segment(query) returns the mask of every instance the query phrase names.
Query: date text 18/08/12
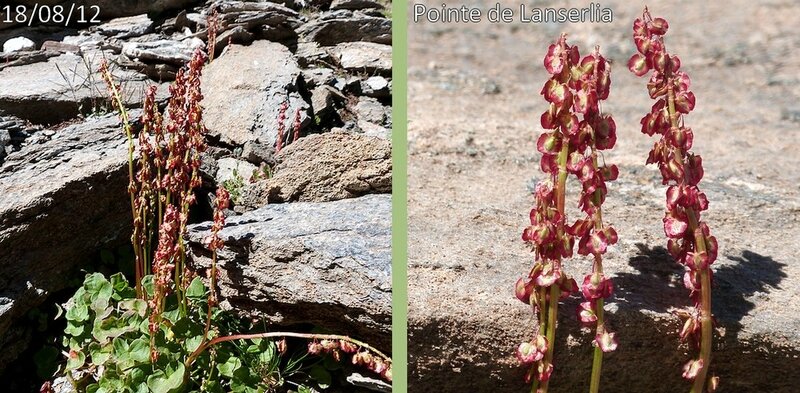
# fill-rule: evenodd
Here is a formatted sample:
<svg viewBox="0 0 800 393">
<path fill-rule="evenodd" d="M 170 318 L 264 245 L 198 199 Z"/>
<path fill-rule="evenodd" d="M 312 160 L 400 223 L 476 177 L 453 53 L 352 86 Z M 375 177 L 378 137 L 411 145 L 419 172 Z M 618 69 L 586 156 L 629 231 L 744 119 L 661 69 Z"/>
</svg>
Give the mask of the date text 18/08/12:
<svg viewBox="0 0 800 393">
<path fill-rule="evenodd" d="M 100 23 L 100 7 L 96 5 L 87 6 L 74 4 L 68 5 L 50 5 L 34 3 L 32 6 L 18 5 L 14 6 L 8 5 L 0 7 L 0 23 L 13 23 L 24 24 L 28 26 L 37 25 L 61 25 L 66 26 L 74 23 L 78 24 L 95 23 Z"/>
</svg>

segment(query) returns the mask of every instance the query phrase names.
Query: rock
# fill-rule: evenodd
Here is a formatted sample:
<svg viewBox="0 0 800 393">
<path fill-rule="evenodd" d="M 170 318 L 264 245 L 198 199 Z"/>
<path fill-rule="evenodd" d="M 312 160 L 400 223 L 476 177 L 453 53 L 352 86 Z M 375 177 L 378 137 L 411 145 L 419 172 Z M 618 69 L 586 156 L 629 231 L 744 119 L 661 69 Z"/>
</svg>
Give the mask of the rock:
<svg viewBox="0 0 800 393">
<path fill-rule="evenodd" d="M 270 26 L 277 26 L 286 22 L 295 27 L 300 25 L 299 19 L 300 15 L 295 11 L 289 8 L 279 4 L 271 2 L 263 2 L 259 3 L 239 1 L 227 1 L 217 1 L 211 6 L 217 8 L 220 31 L 239 26 L 249 30 L 254 27 L 267 25 Z"/>
<path fill-rule="evenodd" d="M 343 93 L 355 95 L 361 95 L 361 79 L 356 76 L 348 76 L 345 78 L 338 78 L 335 82 L 334 87 L 338 90 L 342 91 Z"/>
<path fill-rule="evenodd" d="M 226 245 L 218 254 L 221 307 L 252 318 L 265 318 L 278 325 L 312 324 L 331 331 L 344 332 L 374 344 L 380 349 L 389 349 L 391 345 L 391 195 L 371 195 L 359 198 L 323 203 L 298 203 L 270 205 L 229 218 L 220 234 Z M 210 232 L 211 222 L 190 226 L 188 239 L 194 263 L 205 268 L 210 267 L 210 255 L 201 242 Z"/>
<path fill-rule="evenodd" d="M 130 205 L 126 196 L 127 176 L 127 144 L 116 115 L 107 115 L 61 129 L 50 139 L 41 144 L 31 144 L 8 156 L 0 168 L 0 261 L 14 261 L 0 264 L 0 369 L 16 356 L 27 344 L 31 331 L 20 327 L 27 312 L 41 303 L 51 293 L 66 288 L 68 281 L 81 265 L 106 243 L 122 237 L 130 230 Z M 139 116 L 138 111 L 131 111 L 131 117 Z"/>
<path fill-rule="evenodd" d="M 255 141 L 249 141 L 244 143 L 242 151 L 242 158 L 253 164 L 258 165 L 262 163 L 266 163 L 271 166 L 275 163 L 273 155 L 275 150 L 272 146 Z"/>
<path fill-rule="evenodd" d="M 390 75 L 392 67 L 392 49 L 390 45 L 386 45 L 367 42 L 345 42 L 337 45 L 331 49 L 332 56 L 335 58 L 341 67 L 349 71 L 356 72 L 364 72 L 370 74 L 375 74 Z"/>
<path fill-rule="evenodd" d="M 254 34 L 248 31 L 243 26 L 236 26 L 219 34 L 216 40 L 215 49 L 215 55 L 219 55 L 229 43 L 234 44 L 246 44 L 252 42 L 254 38 Z"/>
<path fill-rule="evenodd" d="M 62 39 L 62 43 L 68 45 L 72 45 L 77 46 L 83 50 L 88 49 L 92 49 L 99 48 L 106 44 L 106 39 L 101 34 L 97 33 L 89 33 L 83 30 L 79 35 L 71 36 L 67 36 Z"/>
<path fill-rule="evenodd" d="M 378 379 L 364 376 L 359 373 L 352 373 L 346 377 L 346 381 L 352 385 L 365 388 L 371 391 L 379 392 L 384 393 L 392 393 L 392 385 L 385 382 L 385 381 Z"/>
<path fill-rule="evenodd" d="M 218 169 L 215 178 L 217 184 L 221 185 L 228 181 L 239 182 L 247 182 L 253 173 L 257 168 L 256 166 L 248 162 L 237 159 L 237 158 L 228 157 L 217 160 Z"/>
<path fill-rule="evenodd" d="M 331 10 L 345 9 L 350 10 L 359 10 L 369 8 L 382 9 L 383 5 L 377 2 L 370 0 L 333 0 L 330 6 Z"/>
<path fill-rule="evenodd" d="M 315 88 L 312 92 L 312 96 L 311 98 L 314 115 L 322 118 L 335 111 L 334 105 L 336 101 L 340 101 L 344 99 L 344 97 L 341 93 L 331 86 L 324 85 Z"/>
<path fill-rule="evenodd" d="M 6 155 L 6 147 L 10 145 L 11 140 L 11 136 L 9 131 L 5 129 L 0 129 L 0 163 L 2 163 L 4 158 Z"/>
<path fill-rule="evenodd" d="M 362 133 L 367 136 L 372 137 L 384 139 L 391 139 L 391 130 L 387 128 L 377 124 L 370 122 L 362 120 L 358 120 L 357 124 Z"/>
<path fill-rule="evenodd" d="M 391 21 L 385 18 L 362 15 L 357 16 L 328 19 L 320 18 L 307 23 L 298 29 L 301 39 L 306 42 L 315 42 L 323 46 L 332 46 L 344 42 L 363 41 L 391 45 Z"/>
<path fill-rule="evenodd" d="M 106 102 L 106 87 L 104 82 L 97 76 L 100 58 L 104 55 L 94 54 L 83 57 L 68 53 L 53 57 L 44 62 L 39 62 L 17 67 L 10 67 L 0 70 L 0 110 L 38 124 L 52 124 L 75 117 L 82 111 L 91 111 L 93 107 Z M 145 76 L 131 71 L 115 68 L 111 71 L 117 81 L 124 81 L 125 88 L 129 91 L 143 91 L 145 87 L 151 83 Z M 142 97 L 134 93 L 126 97 L 128 105 L 137 106 Z"/>
<path fill-rule="evenodd" d="M 361 94 L 369 97 L 380 98 L 386 98 L 391 97 L 391 91 L 390 82 L 381 76 L 373 76 L 361 82 L 360 86 Z"/>
<path fill-rule="evenodd" d="M 387 123 L 387 119 L 391 112 L 391 108 L 385 107 L 376 99 L 369 97 L 360 97 L 359 100 L 354 109 L 358 119 L 380 125 L 383 125 Z"/>
<path fill-rule="evenodd" d="M 2 47 L 4 52 L 8 53 L 12 52 L 25 51 L 31 51 L 36 49 L 35 43 L 31 40 L 25 37 L 16 37 L 5 41 Z"/>
<path fill-rule="evenodd" d="M 177 32 L 183 32 L 186 28 L 192 29 L 194 25 L 187 16 L 186 10 L 181 10 L 175 17 L 166 19 L 158 28 L 159 31 L 167 35 L 173 34 Z"/>
<path fill-rule="evenodd" d="M 297 48 L 295 52 L 295 56 L 300 66 L 306 68 L 312 65 L 317 64 L 328 65 L 332 62 L 332 58 L 327 50 L 320 48 L 318 44 L 314 42 L 301 42 L 297 44 Z"/>
<path fill-rule="evenodd" d="M 190 60 L 193 53 L 198 47 L 202 47 L 202 41 L 198 42 L 190 40 L 186 41 L 160 40 L 145 42 L 128 42 L 122 45 L 122 54 L 132 59 L 144 62 L 155 62 L 166 63 L 178 66 L 185 64 Z"/>
<path fill-rule="evenodd" d="M 333 70 L 329 68 L 313 68 L 309 69 L 302 70 L 302 74 L 307 88 L 312 89 L 319 86 L 328 85 L 333 85 L 335 81 L 335 78 Z"/>
<path fill-rule="evenodd" d="M 57 41 L 47 40 L 42 43 L 41 50 L 48 51 L 63 53 L 71 53 L 79 55 L 82 53 L 80 46 L 68 44 L 61 42 Z"/>
<path fill-rule="evenodd" d="M 329 201 L 356 197 L 367 194 L 391 193 L 391 145 L 389 141 L 343 132 L 329 132 L 324 134 L 315 134 L 303 137 L 280 152 L 276 157 L 278 163 L 273 169 L 273 177 L 253 184 L 245 188 L 241 204 L 246 207 L 260 207 L 267 203 L 298 201 Z"/>
<path fill-rule="evenodd" d="M 0 52 L 0 71 L 6 68 L 20 66 L 45 61 L 51 57 L 57 56 L 60 53 L 49 51 L 40 50 L 36 51 L 16 52 L 4 53 L 6 52 Z"/>
<path fill-rule="evenodd" d="M 103 35 L 121 39 L 140 36 L 147 34 L 153 31 L 153 22 L 146 14 L 136 15 L 136 16 L 117 18 L 92 28 Z"/>
<path fill-rule="evenodd" d="M 223 56 L 210 63 L 204 70 L 202 86 L 204 95 L 203 105 L 205 109 L 204 116 L 205 123 L 211 135 L 221 138 L 222 142 L 237 145 L 256 140 L 274 147 L 277 137 L 279 107 L 288 99 L 289 107 L 286 113 L 286 130 L 292 129 L 295 111 L 299 109 L 301 113 L 301 121 L 304 125 L 310 121 L 306 113 L 308 105 L 299 94 L 297 83 L 300 71 L 290 51 L 283 45 L 266 41 L 257 41 L 248 47 L 233 45 Z"/>
</svg>

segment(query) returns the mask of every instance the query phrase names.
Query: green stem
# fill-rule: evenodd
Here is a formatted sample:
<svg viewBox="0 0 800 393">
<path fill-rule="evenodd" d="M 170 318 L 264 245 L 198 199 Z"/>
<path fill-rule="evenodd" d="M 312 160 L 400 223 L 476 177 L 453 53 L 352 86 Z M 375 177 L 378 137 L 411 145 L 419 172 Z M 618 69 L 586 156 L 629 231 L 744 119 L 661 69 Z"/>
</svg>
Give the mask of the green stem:
<svg viewBox="0 0 800 393">
<path fill-rule="evenodd" d="M 548 343 L 548 348 L 545 357 L 544 362 L 545 370 L 552 362 L 554 353 L 555 341 L 555 336 L 557 321 L 558 301 L 560 294 L 560 288 L 556 285 L 552 285 L 550 288 L 550 300 L 548 303 L 548 320 L 546 336 Z M 540 391 L 542 393 L 547 393 L 550 379 L 550 378 L 543 382 Z"/>
</svg>

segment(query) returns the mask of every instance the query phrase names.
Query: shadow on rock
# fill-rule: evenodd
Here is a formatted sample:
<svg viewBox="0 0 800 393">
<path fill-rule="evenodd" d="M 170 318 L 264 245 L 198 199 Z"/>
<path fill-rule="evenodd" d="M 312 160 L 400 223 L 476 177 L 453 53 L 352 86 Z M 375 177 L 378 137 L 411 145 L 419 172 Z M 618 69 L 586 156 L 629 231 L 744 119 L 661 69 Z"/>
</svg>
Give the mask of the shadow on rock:
<svg viewBox="0 0 800 393">
<path fill-rule="evenodd" d="M 787 265 L 771 258 L 748 250 L 743 250 L 740 256 L 724 255 L 727 259 L 736 263 L 715 266 L 714 278 L 713 307 L 714 314 L 720 324 L 726 328 L 727 332 L 726 336 L 728 340 L 737 340 L 743 327 L 742 319 L 746 316 L 756 307 L 753 296 L 762 293 L 766 293 L 773 289 L 780 289 L 779 285 L 787 275 L 783 270 Z"/>
</svg>

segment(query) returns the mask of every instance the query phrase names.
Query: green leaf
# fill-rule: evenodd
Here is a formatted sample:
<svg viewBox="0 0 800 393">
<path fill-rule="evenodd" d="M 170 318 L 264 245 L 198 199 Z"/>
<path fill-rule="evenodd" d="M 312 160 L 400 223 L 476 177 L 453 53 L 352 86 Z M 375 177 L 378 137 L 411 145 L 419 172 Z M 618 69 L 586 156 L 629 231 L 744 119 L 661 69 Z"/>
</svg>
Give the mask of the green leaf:
<svg viewBox="0 0 800 393">
<path fill-rule="evenodd" d="M 195 277 L 190 284 L 186 291 L 186 296 L 191 300 L 199 301 L 205 299 L 207 290 L 200 277 Z"/>
<path fill-rule="evenodd" d="M 66 328 L 65 329 L 65 333 L 72 336 L 77 337 L 83 335 L 85 331 L 85 325 L 81 324 L 76 324 L 71 321 L 69 321 Z"/>
<path fill-rule="evenodd" d="M 174 371 L 165 373 L 163 370 L 157 370 L 150 375 L 147 380 L 147 385 L 153 393 L 170 393 L 178 391 L 182 386 L 185 372 L 185 369 L 183 363 L 178 362 L 177 368 Z"/>
<path fill-rule="evenodd" d="M 138 363 L 147 363 L 150 358 L 150 353 L 149 342 L 143 338 L 139 338 L 131 342 L 129 348 L 129 358 Z"/>
<path fill-rule="evenodd" d="M 66 314 L 66 318 L 68 321 L 81 322 L 88 320 L 90 316 L 88 307 L 82 304 L 80 305 L 74 305 L 67 310 Z"/>
<path fill-rule="evenodd" d="M 34 356 L 34 361 L 36 365 L 37 375 L 43 379 L 49 379 L 53 376 L 57 369 L 57 361 L 59 353 L 58 349 L 52 346 L 45 346 L 38 350 Z"/>
<path fill-rule="evenodd" d="M 240 359 L 232 356 L 227 359 L 226 362 L 218 364 L 217 367 L 221 375 L 232 378 L 235 371 L 242 367 L 242 363 Z"/>
<path fill-rule="evenodd" d="M 113 350 L 114 349 L 112 345 L 106 345 L 101 347 L 98 343 L 92 343 L 89 347 L 89 352 L 92 364 L 97 365 L 101 365 L 108 361 L 111 357 Z"/>
<path fill-rule="evenodd" d="M 198 336 L 191 337 L 185 340 L 185 341 L 184 345 L 187 352 L 193 352 L 199 347 L 203 340 L 203 335 L 196 335 Z"/>
<path fill-rule="evenodd" d="M 141 283 L 141 284 L 148 296 L 148 298 L 152 297 L 154 294 L 154 287 L 153 276 L 151 275 L 147 275 L 142 278 Z"/>
<path fill-rule="evenodd" d="M 72 350 L 69 354 L 66 366 L 67 371 L 73 370 L 79 368 L 83 366 L 85 362 L 85 354 L 80 351 L 76 351 Z"/>
<path fill-rule="evenodd" d="M 319 365 L 314 365 L 309 371 L 309 375 L 318 385 L 322 389 L 327 389 L 330 385 L 332 381 L 332 378 L 330 374 L 323 366 Z"/>
<path fill-rule="evenodd" d="M 108 307 L 108 303 L 113 293 L 113 288 L 110 282 L 100 273 L 95 273 L 88 276 L 87 277 L 84 283 L 84 288 L 89 295 L 89 299 L 91 303 L 91 308 L 94 310 L 99 311 Z"/>
<path fill-rule="evenodd" d="M 147 310 L 147 302 L 141 299 L 128 299 L 119 303 L 120 307 L 125 310 L 129 310 L 133 311 L 141 317 L 145 317 Z"/>
</svg>

